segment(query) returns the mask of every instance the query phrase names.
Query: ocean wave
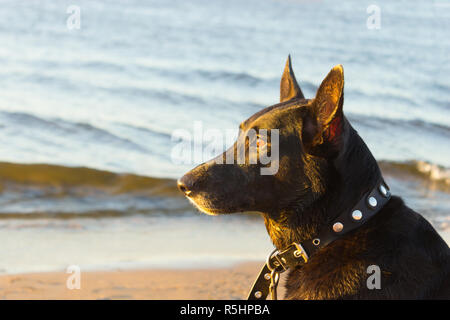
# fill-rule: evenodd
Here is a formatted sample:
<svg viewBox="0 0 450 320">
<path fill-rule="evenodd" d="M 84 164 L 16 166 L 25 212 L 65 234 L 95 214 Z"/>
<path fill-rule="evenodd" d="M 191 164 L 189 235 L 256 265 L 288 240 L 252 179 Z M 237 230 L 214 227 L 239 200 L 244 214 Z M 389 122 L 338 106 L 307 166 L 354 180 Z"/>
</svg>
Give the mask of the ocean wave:
<svg viewBox="0 0 450 320">
<path fill-rule="evenodd" d="M 191 78 L 197 76 L 208 83 L 211 81 L 222 81 L 229 85 L 229 84 L 240 85 L 246 85 L 250 87 L 259 86 L 263 85 L 271 88 L 273 87 L 277 87 L 281 78 L 281 74 L 269 77 L 248 72 L 223 69 L 198 69 L 193 69 L 188 72 L 178 72 L 172 69 L 169 74 L 166 70 L 158 70 L 162 75 L 173 78 L 178 78 L 183 77 L 187 80 L 191 80 Z M 317 90 L 318 86 L 311 82 L 301 79 L 300 84 L 303 90 L 314 92 Z"/>
<path fill-rule="evenodd" d="M 147 100 L 150 99 L 158 99 L 165 102 L 170 102 L 174 104 L 180 104 L 189 102 L 201 105 L 205 105 L 206 101 L 201 97 L 197 95 L 191 94 L 185 92 L 181 92 L 173 90 L 157 88 L 141 88 L 129 86 L 122 86 L 118 87 L 99 87 L 98 89 L 103 91 L 109 95 L 112 95 L 129 99 L 130 97 L 134 99 L 139 98 Z"/>
<path fill-rule="evenodd" d="M 189 209 L 186 205 L 186 208 L 159 208 L 135 210 L 130 209 L 126 210 L 101 210 L 79 211 L 42 211 L 38 210 L 31 212 L 0 212 L 0 220 L 18 219 L 23 220 L 30 220 L 53 219 L 63 220 L 82 219 L 119 218 L 146 215 L 150 215 L 154 216 L 159 215 L 165 215 L 172 214 L 170 215 L 184 214 Z"/>
<path fill-rule="evenodd" d="M 121 122 L 115 122 L 114 124 L 119 126 L 138 131 L 144 133 L 161 138 L 166 140 L 171 138 L 172 135 L 167 132 L 160 131 L 155 129 L 143 127 L 138 125 L 133 125 Z"/>
<path fill-rule="evenodd" d="M 115 145 L 122 148 L 136 150 L 142 152 L 148 152 L 146 148 L 128 139 L 116 135 L 105 129 L 97 127 L 91 124 L 82 122 L 73 122 L 57 118 L 51 119 L 46 119 L 32 114 L 21 112 L 14 112 L 0 111 L 0 120 L 3 116 L 3 123 L 8 124 L 1 127 L 6 127 L 17 128 L 23 127 L 28 129 L 33 128 L 42 132 L 48 132 L 52 136 L 64 135 L 65 137 L 70 136 L 74 136 L 78 140 L 87 139 L 85 140 Z M 36 134 L 33 138 L 37 139 Z"/>
<path fill-rule="evenodd" d="M 118 195 L 128 193 L 138 193 L 151 196 L 174 197 L 180 196 L 174 179 L 158 178 L 126 173 L 118 173 L 84 167 L 71 167 L 47 164 L 27 164 L 0 162 L 0 192 L 10 189 L 17 190 L 22 187 L 33 188 L 50 188 L 59 195 L 72 194 L 84 191 L 90 195 L 93 191 L 97 191 L 113 195 Z M 381 160 L 379 164 L 384 173 L 399 178 L 409 176 L 435 183 L 445 191 L 450 190 L 450 169 L 442 166 L 421 160 L 401 161 L 391 161 Z"/>
<path fill-rule="evenodd" d="M 423 161 L 416 161 L 415 165 L 419 172 L 425 175 L 431 179 L 429 180 L 437 181 L 441 181 L 448 185 L 450 185 L 450 169 L 439 166 L 435 164 L 430 163 Z"/>
<path fill-rule="evenodd" d="M 387 176 L 391 175 L 397 178 L 418 178 L 428 183 L 428 188 L 437 189 L 441 191 L 450 192 L 450 169 L 430 162 L 420 160 L 400 161 L 385 161 L 378 161 L 382 170 Z"/>
<path fill-rule="evenodd" d="M 391 126 L 396 127 L 400 126 L 406 129 L 412 130 L 423 129 L 433 132 L 437 134 L 442 134 L 450 136 L 450 127 L 444 124 L 421 120 L 422 119 L 404 119 L 383 117 L 372 115 L 357 114 L 351 112 L 347 112 L 346 115 L 351 122 L 359 123 L 365 126 L 377 129 L 385 128 L 387 124 Z"/>
<path fill-rule="evenodd" d="M 133 174 L 119 173 L 82 167 L 72 167 L 44 164 L 25 164 L 0 162 L 0 220 L 15 219 L 47 219 L 112 218 L 139 215 L 151 216 L 173 214 L 194 214 L 194 210 L 189 203 L 177 189 L 175 179 L 157 178 Z M 387 181 L 396 190 L 400 190 L 398 185 L 414 183 L 417 187 L 439 192 L 438 197 L 446 197 L 446 193 L 450 192 L 450 169 L 431 163 L 423 161 L 409 161 L 405 162 L 387 161 L 379 161 L 380 166 Z M 444 221 L 445 226 L 449 221 Z"/>
<path fill-rule="evenodd" d="M 164 77 L 178 81 L 182 80 L 187 81 L 191 80 L 196 77 L 206 81 L 222 81 L 229 82 L 227 81 L 237 82 L 241 84 L 252 86 L 260 85 L 266 83 L 271 83 L 279 81 L 279 77 L 266 77 L 252 73 L 235 70 L 212 68 L 197 68 L 199 67 L 191 68 L 180 68 L 137 65 L 136 67 L 142 72 L 148 72 L 152 74 L 156 74 L 160 77 Z"/>
<path fill-rule="evenodd" d="M 16 163 L 0 162 L 0 193 L 10 190 L 17 192 L 23 189 L 36 188 L 46 188 L 50 190 L 52 194 L 58 194 L 61 196 L 68 194 L 93 193 L 96 191 L 111 194 L 139 193 L 144 195 L 170 197 L 179 196 L 180 194 L 176 189 L 176 184 L 175 180 L 169 179 L 149 177 L 132 174 L 123 174 L 83 167 L 68 167 L 56 165 L 42 164 L 22 164 Z"/>
</svg>

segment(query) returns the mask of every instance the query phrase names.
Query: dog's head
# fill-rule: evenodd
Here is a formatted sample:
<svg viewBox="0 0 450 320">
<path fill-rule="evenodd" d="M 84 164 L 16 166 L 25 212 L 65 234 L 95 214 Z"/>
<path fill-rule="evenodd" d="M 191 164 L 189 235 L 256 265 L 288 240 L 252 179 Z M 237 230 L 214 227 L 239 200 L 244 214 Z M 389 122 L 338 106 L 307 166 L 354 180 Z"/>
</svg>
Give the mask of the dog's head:
<svg viewBox="0 0 450 320">
<path fill-rule="evenodd" d="M 347 122 L 342 112 L 344 80 L 343 69 L 341 65 L 334 67 L 322 82 L 314 99 L 305 99 L 293 72 L 289 57 L 281 80 L 280 103 L 262 110 L 241 123 L 238 138 L 231 148 L 216 158 L 202 164 L 185 174 L 178 182 L 178 187 L 188 198 L 195 205 L 202 211 L 209 214 L 216 214 L 248 211 L 273 212 L 283 209 L 294 201 L 306 207 L 317 199 L 324 191 L 324 174 L 329 160 L 335 158 L 343 147 L 345 139 L 344 134 Z"/>
</svg>

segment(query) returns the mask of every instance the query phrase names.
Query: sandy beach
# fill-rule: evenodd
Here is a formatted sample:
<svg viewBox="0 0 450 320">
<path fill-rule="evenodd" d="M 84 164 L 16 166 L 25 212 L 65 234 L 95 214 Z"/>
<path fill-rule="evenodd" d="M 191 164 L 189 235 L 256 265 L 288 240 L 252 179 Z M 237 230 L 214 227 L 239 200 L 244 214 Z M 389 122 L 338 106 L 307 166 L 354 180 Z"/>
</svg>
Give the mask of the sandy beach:
<svg viewBox="0 0 450 320">
<path fill-rule="evenodd" d="M 0 299 L 112 299 L 228 299 L 246 299 L 249 290 L 261 267 L 260 263 L 251 263 L 238 264 L 230 268 L 183 270 L 147 270 L 95 272 L 81 272 L 81 289 L 68 290 L 65 283 L 70 275 L 62 272 L 36 273 L 0 276 Z"/>
<path fill-rule="evenodd" d="M 447 60 L 450 49 L 448 1 L 417 1 L 408 6 L 402 1 L 312 1 L 235 0 L 67 1 L 36 0 L 3 0 L 0 12 L 0 89 L 0 300 L 31 299 L 93 300 L 144 299 L 245 299 L 267 255 L 274 249 L 267 217 L 281 220 L 281 233 L 311 233 L 322 218 L 310 215 L 322 206 L 323 221 L 333 221 L 341 210 L 357 205 L 348 201 L 374 187 L 367 184 L 377 172 L 375 160 L 392 195 L 401 196 L 407 206 L 422 215 L 450 245 L 450 147 L 450 65 Z M 75 275 L 65 272 L 70 265 L 81 269 L 81 288 L 68 288 L 67 282 Z M 413 271 L 427 269 L 405 255 L 404 262 L 416 284 L 425 273 L 416 276 Z M 279 298 L 284 297 L 285 274 L 281 276 Z M 202 208 L 219 213 L 236 213 L 211 216 L 203 213 Z M 420 229 L 412 227 L 406 230 L 417 236 Z M 369 208 L 382 208 L 371 198 Z M 297 211 L 295 219 L 288 217 L 290 211 Z M 286 218 L 291 230 L 283 230 Z M 195 167 L 194 174 L 181 179 Z M 342 275 L 348 283 L 354 277 Z M 417 293 L 408 285 L 407 293 Z M 395 240 L 402 241 L 402 230 Z M 413 241 L 424 242 L 418 235 Z"/>
<path fill-rule="evenodd" d="M 66 283 L 70 274 L 62 272 L 50 272 L 4 275 L 0 276 L 0 299 L 8 299 L 12 300 L 23 299 L 61 299 L 65 300 L 82 299 L 164 299 L 233 300 L 246 299 L 248 292 L 262 265 L 263 261 L 242 263 L 226 268 L 170 269 L 132 270 L 98 271 L 82 272 L 80 280 L 81 285 L 80 289 L 68 289 Z M 282 274 L 279 289 L 279 299 L 284 296 L 284 278 Z M 439 234 L 450 244 L 450 232 L 446 231 Z"/>
</svg>

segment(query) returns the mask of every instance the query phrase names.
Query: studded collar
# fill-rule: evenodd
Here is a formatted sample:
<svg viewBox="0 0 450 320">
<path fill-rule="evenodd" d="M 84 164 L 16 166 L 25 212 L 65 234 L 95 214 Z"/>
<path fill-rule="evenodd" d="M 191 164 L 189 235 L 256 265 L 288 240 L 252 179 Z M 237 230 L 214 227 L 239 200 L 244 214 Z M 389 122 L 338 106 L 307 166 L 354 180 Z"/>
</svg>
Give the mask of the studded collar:
<svg viewBox="0 0 450 320">
<path fill-rule="evenodd" d="M 248 300 L 265 300 L 270 292 L 272 300 L 276 300 L 277 296 L 277 287 L 280 273 L 292 268 L 306 264 L 311 256 L 313 256 L 317 251 L 351 231 L 358 228 L 380 211 L 389 200 L 391 196 L 389 188 L 381 176 L 373 189 L 366 193 L 350 211 L 346 211 L 342 213 L 326 228 L 319 233 L 317 237 L 308 240 L 301 243 L 293 243 L 283 250 L 274 250 L 268 257 L 249 293 Z"/>
</svg>

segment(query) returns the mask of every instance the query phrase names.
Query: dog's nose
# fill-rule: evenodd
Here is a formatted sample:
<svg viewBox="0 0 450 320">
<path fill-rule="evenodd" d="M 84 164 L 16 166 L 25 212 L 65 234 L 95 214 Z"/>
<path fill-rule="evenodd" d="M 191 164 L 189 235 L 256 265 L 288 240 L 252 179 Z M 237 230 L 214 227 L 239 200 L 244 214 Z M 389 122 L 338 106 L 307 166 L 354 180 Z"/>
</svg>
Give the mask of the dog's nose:
<svg viewBox="0 0 450 320">
<path fill-rule="evenodd" d="M 177 182 L 177 186 L 180 191 L 186 194 L 186 192 L 190 192 L 185 184 L 179 179 Z"/>
<path fill-rule="evenodd" d="M 189 196 L 191 193 L 191 189 L 190 191 L 191 185 L 190 187 L 191 181 L 191 179 L 185 175 L 182 178 L 178 179 L 177 183 L 178 189 L 182 192 L 187 196 Z"/>
</svg>

